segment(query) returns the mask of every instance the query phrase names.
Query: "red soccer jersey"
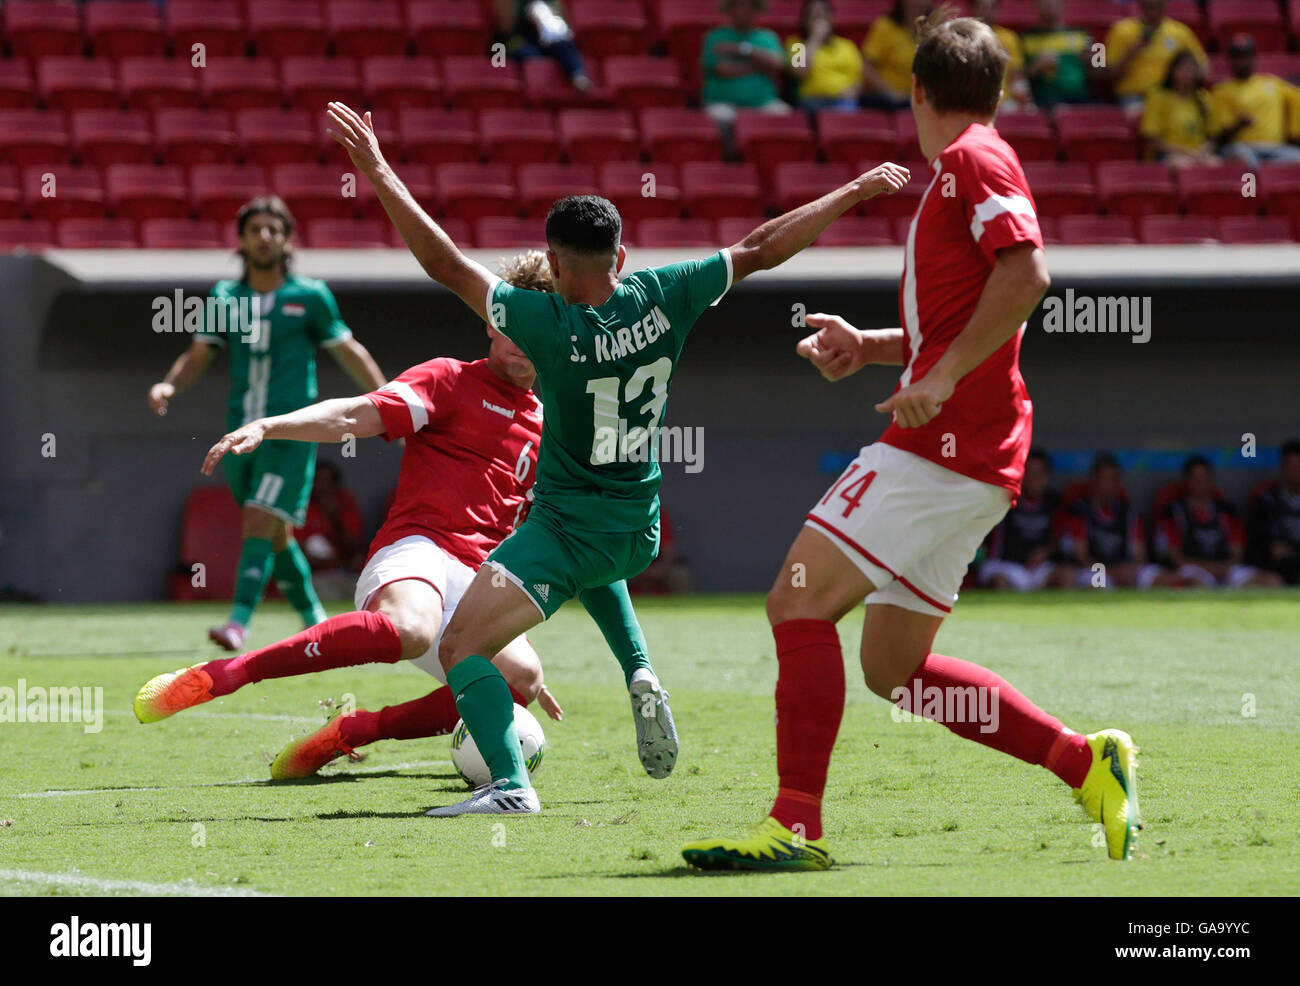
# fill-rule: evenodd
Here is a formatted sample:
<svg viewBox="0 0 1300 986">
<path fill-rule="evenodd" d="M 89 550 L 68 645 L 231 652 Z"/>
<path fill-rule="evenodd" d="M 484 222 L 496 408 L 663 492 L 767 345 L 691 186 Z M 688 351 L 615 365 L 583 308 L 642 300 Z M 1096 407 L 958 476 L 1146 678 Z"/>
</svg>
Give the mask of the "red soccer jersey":
<svg viewBox="0 0 1300 986">
<path fill-rule="evenodd" d="M 900 298 L 905 367 L 896 390 L 922 379 L 969 322 L 1000 250 L 1023 242 L 1043 246 L 1034 203 L 1016 154 L 991 127 L 973 123 L 932 162 L 933 176 L 914 215 L 907 239 Z M 879 439 L 966 476 L 1007 489 L 1017 497 L 1031 440 L 1032 408 L 1018 365 L 1023 324 L 1016 335 L 961 380 L 938 414 L 923 427 L 905 429 L 892 422 Z"/>
<path fill-rule="evenodd" d="M 404 537 L 423 534 L 463 563 L 477 569 L 496 545 L 523 519 L 535 475 L 542 425 L 542 405 L 531 391 L 522 390 L 491 372 L 485 359 L 469 363 L 440 357 L 412 367 L 367 396 L 382 416 L 385 440 L 407 438 L 396 494 L 387 518 L 371 544 L 370 554 Z"/>
</svg>

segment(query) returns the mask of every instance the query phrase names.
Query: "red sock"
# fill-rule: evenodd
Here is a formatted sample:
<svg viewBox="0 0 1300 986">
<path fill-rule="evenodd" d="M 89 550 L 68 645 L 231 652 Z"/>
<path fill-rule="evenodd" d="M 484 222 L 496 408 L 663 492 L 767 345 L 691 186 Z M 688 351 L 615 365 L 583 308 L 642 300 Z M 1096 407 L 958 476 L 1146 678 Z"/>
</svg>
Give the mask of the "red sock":
<svg viewBox="0 0 1300 986">
<path fill-rule="evenodd" d="M 344 741 L 354 748 L 383 739 L 403 740 L 444 735 L 451 732 L 460 718 L 451 688 L 443 686 L 421 698 L 384 708 L 377 712 L 358 710 L 345 718 L 340 725 L 340 735 Z M 526 704 L 523 697 L 512 688 L 511 693 L 517 703 Z"/>
<path fill-rule="evenodd" d="M 1047 714 L 997 674 L 972 663 L 931 652 L 922 664 L 896 703 L 906 710 L 942 723 L 956 734 L 1036 765 L 1045 766 L 1072 788 L 1080 787 L 1091 764 L 1091 753 L 1083 736 L 1066 729 L 1059 720 Z M 972 688 L 983 689 L 997 700 L 981 695 L 972 701 Z M 997 712 L 983 720 L 973 712 Z M 961 701 L 949 702 L 950 697 L 960 697 Z M 939 691 L 927 693 L 931 687 Z"/>
<path fill-rule="evenodd" d="M 842 716 L 845 700 L 845 678 L 840 640 L 834 623 L 825 620 L 801 619 L 784 621 L 773 627 L 780 668 L 775 698 L 779 792 L 770 814 L 785 826 L 811 840 L 822 838 L 821 805 L 830 757 Z"/>
<path fill-rule="evenodd" d="M 393 663 L 401 659 L 401 644 L 396 630 L 387 616 L 377 612 L 350 612 L 336 616 L 272 645 L 232 658 L 208 662 L 203 666 L 213 681 L 213 697 L 228 694 L 249 683 L 266 679 L 292 676 L 367 663 Z"/>
</svg>

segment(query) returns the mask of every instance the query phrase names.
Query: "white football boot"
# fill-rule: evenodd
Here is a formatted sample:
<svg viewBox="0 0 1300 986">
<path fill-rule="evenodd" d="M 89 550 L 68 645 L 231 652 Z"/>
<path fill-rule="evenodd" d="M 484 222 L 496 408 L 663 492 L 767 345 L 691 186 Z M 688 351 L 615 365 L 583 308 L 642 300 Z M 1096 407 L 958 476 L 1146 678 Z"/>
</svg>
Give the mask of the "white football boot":
<svg viewBox="0 0 1300 986">
<path fill-rule="evenodd" d="M 678 737 L 668 700 L 670 695 L 648 669 L 639 669 L 633 674 L 629 692 L 636 731 L 639 756 L 644 768 L 653 779 L 666 778 L 673 770 L 678 754 Z"/>
<path fill-rule="evenodd" d="M 510 815 L 540 814 L 540 802 L 534 788 L 502 789 L 500 780 L 475 789 L 469 798 L 459 803 L 430 810 L 425 814 L 429 817 L 452 817 L 471 814 Z"/>
</svg>

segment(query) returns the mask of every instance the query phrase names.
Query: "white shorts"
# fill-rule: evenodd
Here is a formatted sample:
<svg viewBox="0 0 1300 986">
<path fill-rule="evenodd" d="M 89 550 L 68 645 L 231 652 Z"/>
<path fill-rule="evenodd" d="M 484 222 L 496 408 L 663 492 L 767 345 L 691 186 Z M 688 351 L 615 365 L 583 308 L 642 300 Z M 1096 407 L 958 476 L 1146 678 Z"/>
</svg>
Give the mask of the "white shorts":
<svg viewBox="0 0 1300 986">
<path fill-rule="evenodd" d="M 1195 563 L 1186 563 L 1178 569 L 1178 574 L 1189 581 L 1194 581 L 1205 587 L 1225 587 L 1238 588 L 1247 583 L 1258 574 L 1257 567 L 1242 564 L 1235 564 L 1230 567 L 1222 581 L 1218 580 L 1209 570 Z"/>
<path fill-rule="evenodd" d="M 866 446 L 807 516 L 805 523 L 829 537 L 868 578 L 876 590 L 866 597 L 867 604 L 890 604 L 929 615 L 945 616 L 950 612 L 969 565 L 982 541 L 1008 510 L 1011 498 L 1005 489 L 958 474 L 907 451 L 879 442 Z"/>
<path fill-rule="evenodd" d="M 410 535 L 379 549 L 369 560 L 358 578 L 354 595 L 354 605 L 357 610 L 364 610 L 375 594 L 385 585 L 405 579 L 416 579 L 430 584 L 442 597 L 442 618 L 439 632 L 430 649 L 411 662 L 446 685 L 445 673 L 438 658 L 441 629 L 449 623 L 457 606 L 475 575 L 475 571 L 443 550 L 429 538 L 419 535 Z"/>
<path fill-rule="evenodd" d="M 1051 562 L 1044 562 L 1032 567 L 1003 559 L 993 558 L 982 562 L 979 571 L 979 580 L 982 585 L 986 585 L 998 577 L 1004 578 L 1013 590 L 1022 592 L 1043 589 L 1057 567 Z"/>
</svg>

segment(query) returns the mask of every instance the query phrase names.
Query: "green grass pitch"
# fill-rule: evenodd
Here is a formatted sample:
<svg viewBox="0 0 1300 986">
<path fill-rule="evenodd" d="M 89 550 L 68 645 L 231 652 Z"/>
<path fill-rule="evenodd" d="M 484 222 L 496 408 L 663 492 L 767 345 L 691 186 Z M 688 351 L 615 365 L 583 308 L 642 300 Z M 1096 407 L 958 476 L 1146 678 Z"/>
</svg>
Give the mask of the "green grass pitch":
<svg viewBox="0 0 1300 986">
<path fill-rule="evenodd" d="M 130 712 L 134 692 L 150 675 L 214 656 L 203 634 L 225 611 L 217 606 L 6 607 L 0 610 L 0 686 L 103 686 L 103 731 L 88 734 L 81 724 L 0 723 L 0 895 L 97 893 L 668 895 L 924 894 L 1221 895 L 1293 894 L 1300 885 L 1300 645 L 1294 595 L 1182 594 L 967 595 L 940 634 L 937 650 L 988 665 L 1077 730 L 1125 727 L 1143 748 L 1140 776 L 1144 821 L 1137 860 L 1110 862 L 1067 790 L 1050 774 L 957 738 L 933 723 L 894 723 L 887 704 L 870 695 L 855 671 L 860 614 L 841 625 L 849 671 L 849 704 L 829 775 L 827 833 L 838 866 L 826 873 L 698 875 L 685 868 L 678 851 L 687 838 L 742 831 L 766 810 L 775 787 L 772 712 L 774 651 L 758 596 L 638 601 L 638 607 L 683 737 L 676 774 L 658 783 L 645 776 L 636 760 L 630 714 L 618 669 L 583 610 L 572 605 L 532 634 L 567 720 L 546 725 L 550 749 L 537 781 L 545 812 L 538 818 L 427 820 L 422 811 L 461 798 L 464 788 L 451 769 L 447 738 L 375 744 L 362 764 L 331 765 L 319 779 L 287 785 L 269 783 L 267 763 L 284 741 L 323 722 L 322 701 L 352 694 L 367 709 L 425 694 L 432 680 L 409 665 L 373 666 L 264 683 L 158 724 L 140 726 Z M 256 616 L 251 646 L 295 631 L 292 613 L 269 605 Z"/>
</svg>

